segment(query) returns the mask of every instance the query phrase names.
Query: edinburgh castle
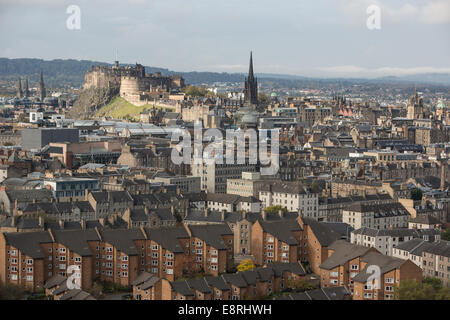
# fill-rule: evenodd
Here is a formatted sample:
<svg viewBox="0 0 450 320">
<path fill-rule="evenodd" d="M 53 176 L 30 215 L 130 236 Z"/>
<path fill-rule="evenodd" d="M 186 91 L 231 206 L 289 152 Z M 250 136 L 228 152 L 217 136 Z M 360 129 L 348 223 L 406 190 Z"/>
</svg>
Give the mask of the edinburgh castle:
<svg viewBox="0 0 450 320">
<path fill-rule="evenodd" d="M 131 103 L 138 106 L 147 104 L 156 99 L 165 99 L 172 91 L 177 91 L 185 86 L 184 80 L 180 75 L 168 76 L 164 76 L 159 72 L 152 74 L 145 74 L 145 67 L 140 64 L 133 66 L 120 66 L 117 60 L 112 67 L 104 66 L 94 66 L 86 73 L 84 83 L 84 89 L 99 88 L 109 88 L 117 91 L 125 99 Z"/>
</svg>

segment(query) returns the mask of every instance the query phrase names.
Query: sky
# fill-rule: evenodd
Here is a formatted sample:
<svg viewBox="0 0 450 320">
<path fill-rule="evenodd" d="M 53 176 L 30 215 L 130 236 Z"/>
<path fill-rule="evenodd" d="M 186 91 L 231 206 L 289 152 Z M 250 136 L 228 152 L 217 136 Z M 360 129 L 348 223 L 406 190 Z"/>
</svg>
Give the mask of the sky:
<svg viewBox="0 0 450 320">
<path fill-rule="evenodd" d="M 248 68 L 249 52 L 253 51 L 255 72 L 321 77 L 378 77 L 390 75 L 399 76 L 429 72 L 450 73 L 450 0 L 210 0 L 0 0 L 0 57 L 14 58 L 79 59 L 113 62 L 116 58 L 122 63 L 136 63 L 182 71 L 247 72 Z M 80 10 L 80 29 L 68 29 L 67 21 L 72 15 L 66 11 L 70 5 L 76 5 Z M 369 30 L 367 20 L 373 16 L 373 11 L 367 12 L 369 5 L 380 7 L 380 29 Z"/>
</svg>

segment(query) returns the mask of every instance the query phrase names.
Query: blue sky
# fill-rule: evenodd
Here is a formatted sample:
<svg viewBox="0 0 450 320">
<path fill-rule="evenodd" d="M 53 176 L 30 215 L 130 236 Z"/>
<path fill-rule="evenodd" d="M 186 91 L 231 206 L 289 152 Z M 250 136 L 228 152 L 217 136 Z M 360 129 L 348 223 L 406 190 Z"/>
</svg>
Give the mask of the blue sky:
<svg viewBox="0 0 450 320">
<path fill-rule="evenodd" d="M 0 0 L 0 57 L 31 57 L 47 59 L 64 58 L 85 59 L 112 62 L 117 51 L 120 62 L 132 63 L 138 62 L 146 65 L 164 67 L 179 71 L 194 71 L 247 72 L 249 51 L 254 50 L 255 72 L 280 73 L 326 77 L 340 76 L 349 77 L 375 77 L 387 75 L 403 75 L 427 72 L 450 72 L 450 0 L 220 0 Z M 374 4 L 381 8 L 381 30 L 370 30 L 366 27 L 367 7 Z M 69 5 L 78 5 L 81 10 L 81 30 L 70 30 L 66 28 L 66 21 L 69 16 L 65 11 Z"/>
</svg>

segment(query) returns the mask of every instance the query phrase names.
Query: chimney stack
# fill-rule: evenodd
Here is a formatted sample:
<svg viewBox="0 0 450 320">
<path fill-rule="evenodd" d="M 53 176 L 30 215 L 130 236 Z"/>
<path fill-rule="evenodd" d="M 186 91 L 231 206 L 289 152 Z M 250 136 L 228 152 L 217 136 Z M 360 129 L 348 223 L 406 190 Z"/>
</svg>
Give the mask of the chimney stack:
<svg viewBox="0 0 450 320">
<path fill-rule="evenodd" d="M 81 227 L 82 230 L 86 230 L 86 221 L 83 217 L 80 221 Z"/>
<path fill-rule="evenodd" d="M 38 223 L 39 227 L 43 228 L 44 226 L 44 220 L 42 216 L 39 216 L 38 219 L 39 222 Z"/>
<path fill-rule="evenodd" d="M 264 208 L 261 213 L 263 221 L 264 220 L 268 219 L 267 218 L 267 214 Z"/>
<path fill-rule="evenodd" d="M 205 208 L 204 209 L 204 216 L 207 217 L 209 216 L 210 210 L 211 209 Z"/>
<path fill-rule="evenodd" d="M 441 173 L 440 190 L 443 191 L 445 190 L 445 188 L 446 172 L 445 172 L 447 164 L 447 162 L 442 160 L 441 161 Z"/>
<path fill-rule="evenodd" d="M 64 221 L 63 220 L 59 220 L 58 222 L 60 229 L 64 229 Z"/>
<path fill-rule="evenodd" d="M 278 209 L 278 215 L 281 217 L 279 218 L 284 218 L 284 210 L 280 209 L 279 211 Z"/>
<path fill-rule="evenodd" d="M 224 208 L 221 212 L 221 221 L 223 222 L 225 219 L 226 214 L 226 210 Z"/>
</svg>

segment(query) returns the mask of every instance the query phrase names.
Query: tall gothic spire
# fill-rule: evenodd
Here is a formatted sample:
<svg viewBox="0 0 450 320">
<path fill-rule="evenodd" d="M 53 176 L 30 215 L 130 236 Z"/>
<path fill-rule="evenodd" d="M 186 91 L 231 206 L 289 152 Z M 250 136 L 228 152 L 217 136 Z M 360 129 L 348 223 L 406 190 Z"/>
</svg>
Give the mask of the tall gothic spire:
<svg viewBox="0 0 450 320">
<path fill-rule="evenodd" d="M 249 73 L 248 74 L 249 79 L 252 78 L 254 78 L 253 66 L 252 51 L 250 53 Z"/>
<path fill-rule="evenodd" d="M 23 92 L 22 87 L 21 78 L 19 78 L 18 83 L 18 87 L 17 96 L 18 98 L 22 98 L 23 96 Z"/>
<path fill-rule="evenodd" d="M 245 89 L 244 91 L 245 101 L 251 104 L 253 104 L 257 105 L 258 103 L 258 87 L 257 80 L 254 76 L 253 67 L 253 62 L 252 53 L 251 51 L 250 56 L 249 71 L 248 76 L 245 80 Z"/>
<path fill-rule="evenodd" d="M 28 76 L 25 81 L 25 89 L 24 93 L 25 97 L 29 97 L 29 92 L 30 94 L 29 90 L 29 87 Z"/>
<path fill-rule="evenodd" d="M 44 84 L 43 76 L 43 72 L 41 68 L 40 73 L 39 89 L 40 97 L 41 101 L 43 101 L 46 96 L 46 92 Z"/>
</svg>

